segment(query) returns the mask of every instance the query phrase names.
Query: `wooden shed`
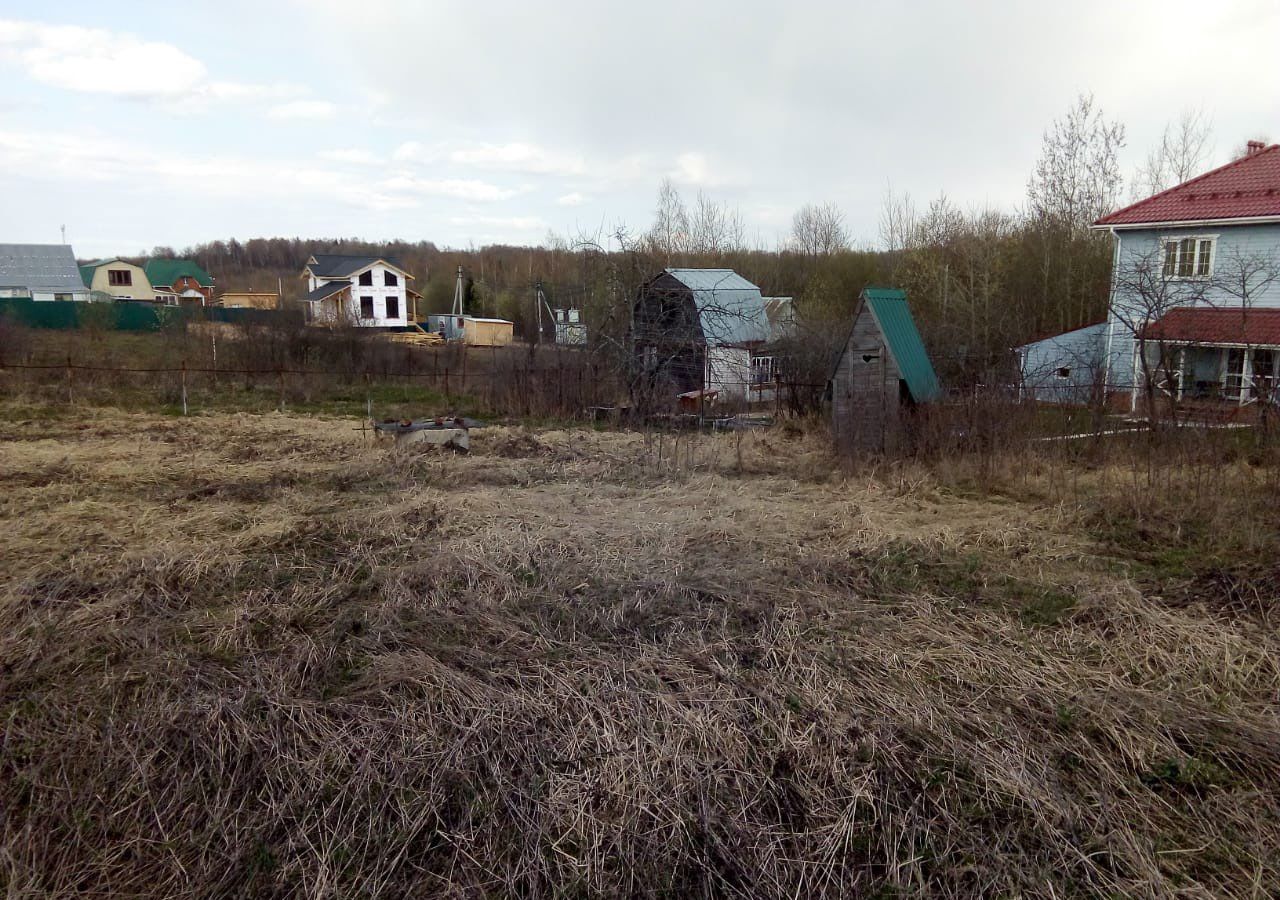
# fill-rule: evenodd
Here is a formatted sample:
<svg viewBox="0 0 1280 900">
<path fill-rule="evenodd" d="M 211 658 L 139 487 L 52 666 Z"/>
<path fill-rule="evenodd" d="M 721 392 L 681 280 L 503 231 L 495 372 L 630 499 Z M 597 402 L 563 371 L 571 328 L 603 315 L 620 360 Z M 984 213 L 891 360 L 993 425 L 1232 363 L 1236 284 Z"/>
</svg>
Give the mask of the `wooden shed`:
<svg viewBox="0 0 1280 900">
<path fill-rule="evenodd" d="M 907 412 L 916 404 L 937 399 L 942 391 L 912 316 L 903 290 L 868 288 L 861 293 L 849 335 L 834 365 L 831 383 L 833 436 L 838 452 L 892 452 L 902 448 L 906 438 Z"/>
<path fill-rule="evenodd" d="M 731 269 L 668 268 L 640 286 L 633 309 L 632 332 L 641 391 L 651 401 L 697 396 L 700 409 L 706 400 L 748 402 L 753 398 L 758 355 L 767 354 L 771 325 L 760 289 Z"/>
<path fill-rule="evenodd" d="M 473 346 L 504 346 L 512 343 L 514 325 L 512 321 L 495 318 L 485 318 L 465 316 L 464 321 L 462 338 L 466 344 Z"/>
</svg>

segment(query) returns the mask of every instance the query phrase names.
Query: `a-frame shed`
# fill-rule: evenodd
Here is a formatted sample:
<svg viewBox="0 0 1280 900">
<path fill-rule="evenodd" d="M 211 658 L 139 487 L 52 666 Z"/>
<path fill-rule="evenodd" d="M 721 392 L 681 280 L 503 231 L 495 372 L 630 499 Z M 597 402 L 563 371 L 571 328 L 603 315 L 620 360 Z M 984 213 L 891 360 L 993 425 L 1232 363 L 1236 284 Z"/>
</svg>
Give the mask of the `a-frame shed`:
<svg viewBox="0 0 1280 900">
<path fill-rule="evenodd" d="M 892 452 L 901 448 L 905 439 L 904 408 L 937 399 L 941 390 L 933 367 L 910 312 L 905 293 L 896 289 L 867 288 L 862 292 L 849 336 L 834 365 L 832 377 L 832 428 L 837 450 L 843 454 L 859 451 Z"/>
</svg>

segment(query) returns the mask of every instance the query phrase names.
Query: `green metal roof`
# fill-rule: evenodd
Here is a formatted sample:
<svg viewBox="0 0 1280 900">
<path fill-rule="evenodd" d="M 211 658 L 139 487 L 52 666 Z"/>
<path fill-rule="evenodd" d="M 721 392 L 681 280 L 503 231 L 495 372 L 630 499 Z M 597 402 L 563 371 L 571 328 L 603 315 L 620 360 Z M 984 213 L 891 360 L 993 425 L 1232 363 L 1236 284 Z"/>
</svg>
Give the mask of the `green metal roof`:
<svg viewBox="0 0 1280 900">
<path fill-rule="evenodd" d="M 209 287 L 213 285 L 213 277 L 193 260 L 156 258 L 147 260 L 144 265 L 144 271 L 151 285 L 171 286 L 184 276 L 194 278 L 200 286 Z"/>
<path fill-rule="evenodd" d="M 904 291 L 896 289 L 868 288 L 863 291 L 863 300 L 871 311 L 899 370 L 914 399 L 922 402 L 936 399 L 941 396 L 941 388 L 925 347 L 912 317 Z"/>
<path fill-rule="evenodd" d="M 79 265 L 80 275 L 85 287 L 91 287 L 94 274 L 96 268 L 95 264 Z"/>
</svg>

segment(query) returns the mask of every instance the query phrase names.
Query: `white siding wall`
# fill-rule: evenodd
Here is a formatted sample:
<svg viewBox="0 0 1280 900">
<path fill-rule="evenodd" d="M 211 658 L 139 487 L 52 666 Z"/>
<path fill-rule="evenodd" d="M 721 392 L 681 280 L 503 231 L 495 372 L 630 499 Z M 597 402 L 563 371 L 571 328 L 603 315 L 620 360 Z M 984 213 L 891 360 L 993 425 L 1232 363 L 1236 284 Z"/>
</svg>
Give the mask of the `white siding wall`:
<svg viewBox="0 0 1280 900">
<path fill-rule="evenodd" d="M 727 347 L 708 347 L 706 355 L 706 371 L 705 389 L 719 391 L 722 399 L 736 398 L 747 399 L 751 379 L 750 350 Z"/>
<path fill-rule="evenodd" d="M 351 291 L 350 312 L 353 324 L 365 327 L 383 327 L 404 326 L 409 324 L 408 315 L 407 275 L 392 271 L 380 263 L 371 267 L 372 285 L 360 285 L 360 273 L 350 277 Z M 317 307 L 316 320 L 331 321 L 336 317 L 334 304 L 327 300 Z M 359 317 L 362 297 L 373 298 L 373 318 L 367 319 Z M 398 285 L 392 286 L 385 285 L 385 274 L 388 270 L 397 277 Z M 311 275 L 308 279 L 308 291 L 314 290 L 324 282 Z M 389 299 L 396 301 L 397 316 L 387 316 L 387 303 Z"/>
<path fill-rule="evenodd" d="M 395 272 L 398 282 L 397 286 L 385 286 L 384 273 L 391 271 L 381 264 L 377 264 L 371 269 L 373 285 L 359 285 L 359 275 L 351 277 L 353 299 L 352 304 L 353 311 L 358 312 L 361 307 L 361 298 L 373 297 L 374 319 L 360 319 L 358 323 L 363 326 L 374 327 L 405 326 L 408 322 L 407 295 L 404 274 Z M 390 299 L 397 302 L 397 314 L 394 318 L 387 315 L 387 301 Z"/>
</svg>

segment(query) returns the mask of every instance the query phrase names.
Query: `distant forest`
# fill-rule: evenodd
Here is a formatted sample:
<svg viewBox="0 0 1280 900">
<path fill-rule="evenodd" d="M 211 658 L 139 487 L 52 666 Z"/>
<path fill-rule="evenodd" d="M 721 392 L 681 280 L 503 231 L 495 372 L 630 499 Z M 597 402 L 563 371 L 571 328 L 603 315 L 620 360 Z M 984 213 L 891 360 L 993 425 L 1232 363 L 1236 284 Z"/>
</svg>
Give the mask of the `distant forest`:
<svg viewBox="0 0 1280 900">
<path fill-rule="evenodd" d="M 1109 233 L 1089 229 L 1095 219 L 1127 202 L 1117 156 L 1125 141 L 1123 125 L 1107 119 L 1090 96 L 1082 96 L 1045 133 L 1040 157 L 1030 176 L 1022 210 L 961 209 L 944 195 L 920 207 L 905 195 L 886 195 L 880 214 L 877 248 L 852 248 L 840 211 L 831 203 L 811 204 L 796 212 L 788 238 L 777 248 L 749 248 L 740 213 L 703 193 L 688 201 L 668 182 L 659 187 L 653 221 L 638 230 L 582 237 L 549 235 L 537 248 L 497 245 L 468 250 L 442 249 L 431 241 L 374 243 L 353 239 L 261 238 L 210 242 L 180 251 L 159 246 L 152 255 L 193 257 L 216 277 L 219 290 L 281 289 L 286 302 L 298 297 L 304 286 L 299 276 L 308 256 L 319 251 L 396 257 L 417 279 L 414 286 L 424 297 L 419 314 L 449 310 L 458 266 L 464 269 L 468 312 L 512 318 L 521 333 L 532 334 L 534 282 L 541 281 L 552 305 L 582 307 L 588 325 L 597 324 L 597 333 L 621 333 L 638 283 L 667 266 L 730 267 L 760 286 L 766 295 L 795 297 L 798 316 L 817 334 L 847 321 L 859 291 L 870 283 L 905 288 L 935 357 L 958 366 L 979 362 L 1034 337 L 1080 327 L 1106 315 L 1112 248 Z M 1210 132 L 1202 113 L 1188 112 L 1170 127 L 1129 182 L 1128 200 L 1137 200 L 1207 169 Z"/>
</svg>

